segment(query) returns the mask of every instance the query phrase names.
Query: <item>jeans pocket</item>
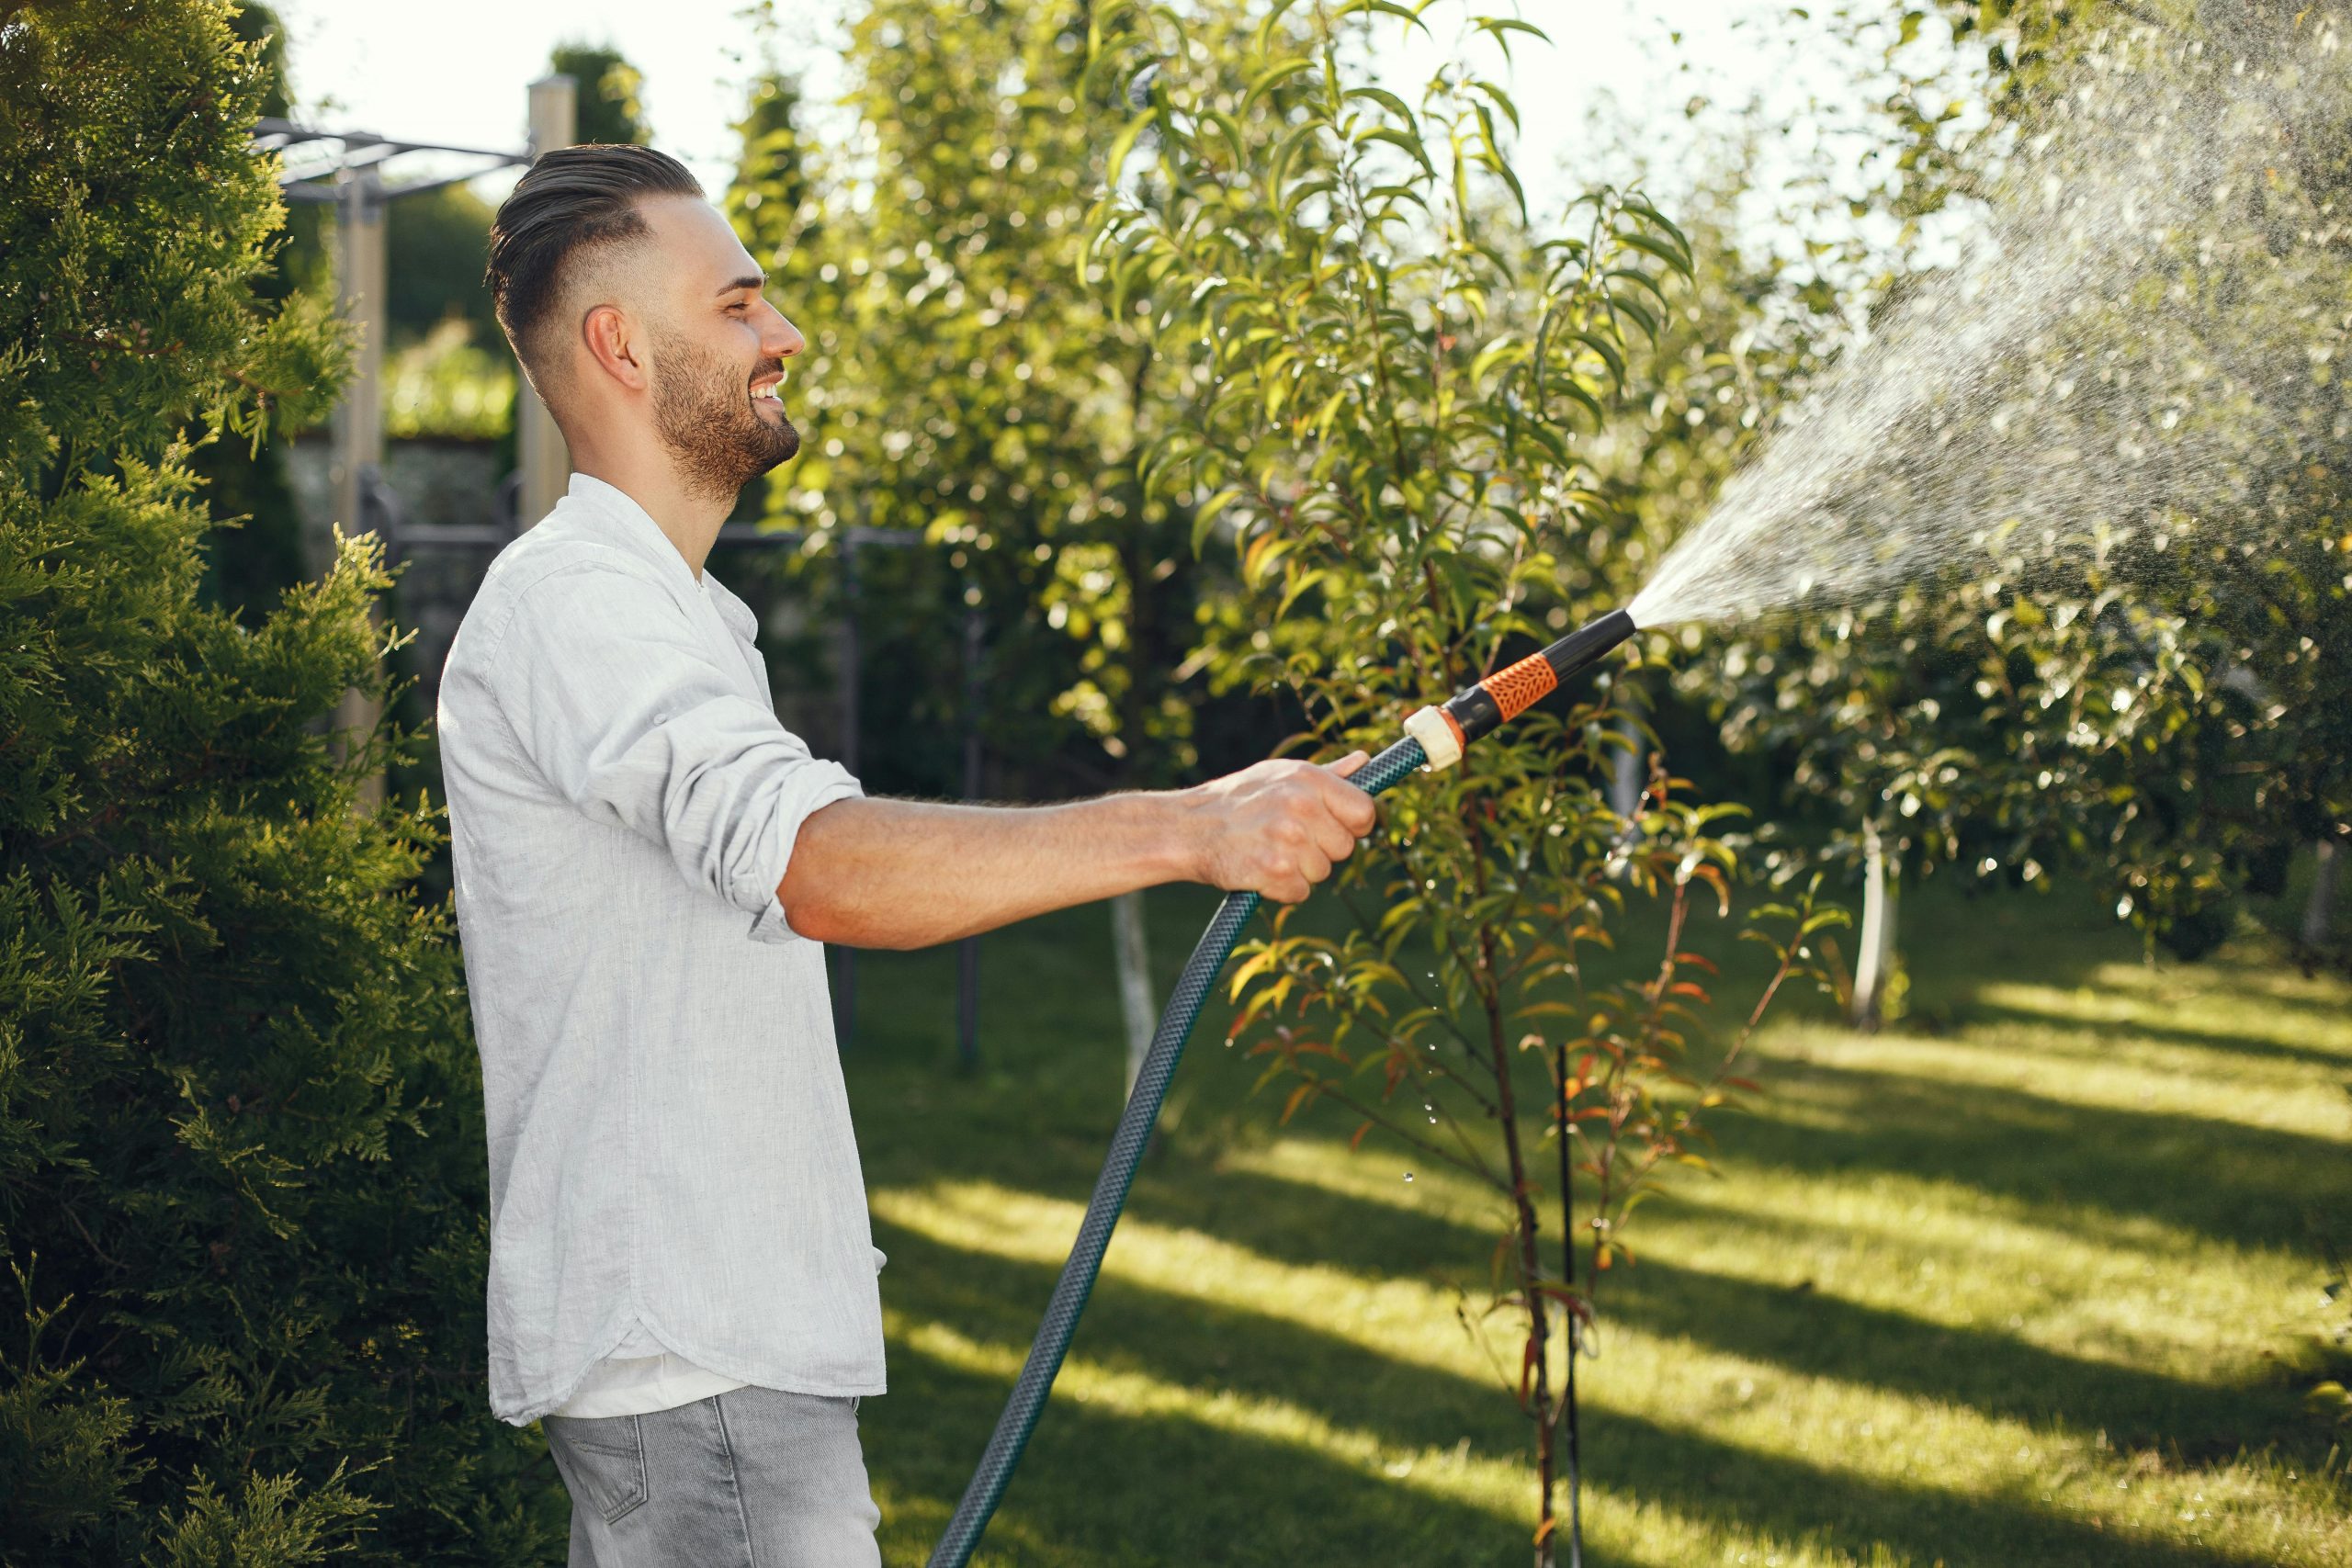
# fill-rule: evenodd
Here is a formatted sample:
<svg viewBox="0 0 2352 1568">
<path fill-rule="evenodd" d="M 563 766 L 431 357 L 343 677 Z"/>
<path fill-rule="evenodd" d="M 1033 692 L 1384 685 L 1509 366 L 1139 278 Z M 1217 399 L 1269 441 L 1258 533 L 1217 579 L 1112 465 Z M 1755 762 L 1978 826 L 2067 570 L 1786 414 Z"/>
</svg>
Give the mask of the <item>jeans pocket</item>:
<svg viewBox="0 0 2352 1568">
<path fill-rule="evenodd" d="M 600 1418 L 548 1417 L 543 1423 L 553 1456 L 575 1504 L 594 1510 L 609 1526 L 648 1500 L 647 1470 L 639 1416 L 629 1416 Z"/>
</svg>

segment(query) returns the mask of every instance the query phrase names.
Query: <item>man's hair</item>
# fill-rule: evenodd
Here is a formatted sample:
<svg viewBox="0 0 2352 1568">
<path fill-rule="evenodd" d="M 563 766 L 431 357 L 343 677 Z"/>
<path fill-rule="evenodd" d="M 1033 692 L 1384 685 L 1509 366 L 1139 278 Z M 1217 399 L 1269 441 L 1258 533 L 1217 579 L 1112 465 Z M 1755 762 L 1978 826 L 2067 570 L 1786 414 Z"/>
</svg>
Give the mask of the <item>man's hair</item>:
<svg viewBox="0 0 2352 1568">
<path fill-rule="evenodd" d="M 536 338 L 560 298 L 566 267 L 582 253 L 635 240 L 650 231 L 638 206 L 645 197 L 667 195 L 703 197 L 700 184 L 678 160 L 650 148 L 626 144 L 588 144 L 550 151 L 537 159 L 498 209 L 491 232 L 486 279 L 497 317 L 516 354 L 529 366 Z"/>
</svg>

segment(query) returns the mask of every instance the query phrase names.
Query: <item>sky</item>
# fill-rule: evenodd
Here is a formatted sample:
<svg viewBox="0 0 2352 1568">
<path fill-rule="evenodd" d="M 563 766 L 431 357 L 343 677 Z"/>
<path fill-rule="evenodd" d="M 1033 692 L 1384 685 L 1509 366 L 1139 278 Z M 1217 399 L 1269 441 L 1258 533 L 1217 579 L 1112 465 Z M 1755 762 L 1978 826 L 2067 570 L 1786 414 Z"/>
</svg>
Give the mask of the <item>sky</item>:
<svg viewBox="0 0 2352 1568">
<path fill-rule="evenodd" d="M 683 159 L 714 191 L 726 184 L 737 147 L 731 126 L 760 59 L 741 0 L 402 0 L 395 6 L 350 0 L 279 0 L 289 39 L 300 118 L 319 127 L 369 130 L 399 139 L 519 150 L 525 136 L 526 83 L 545 73 L 551 48 L 566 41 L 615 46 L 644 74 L 644 105 L 658 145 Z M 1770 111 L 1793 123 L 1809 94 L 1849 92 L 1789 6 L 1739 0 L 1485 0 L 1475 10 L 1522 16 L 1554 34 L 1550 47 L 1521 39 L 1511 86 L 1525 120 L 1519 163 L 1540 209 L 1568 193 L 1561 159 L 1573 156 L 1604 93 L 1614 96 L 1617 113 L 1645 129 L 1644 144 L 1668 155 L 1690 132 L 1685 107 L 1694 96 L 1721 107 L 1761 96 Z M 777 13 L 787 20 L 777 63 L 800 74 L 811 98 L 822 101 L 838 84 L 842 17 L 855 0 L 781 0 Z M 1429 46 L 1409 42 L 1400 28 L 1383 27 L 1379 71 L 1393 87 L 1430 63 Z M 1474 7 L 1467 0 L 1442 0 L 1431 17 L 1442 39 Z M 423 160 L 399 165 L 395 178 L 461 166 Z M 480 186 L 493 200 L 513 175 Z"/>
</svg>

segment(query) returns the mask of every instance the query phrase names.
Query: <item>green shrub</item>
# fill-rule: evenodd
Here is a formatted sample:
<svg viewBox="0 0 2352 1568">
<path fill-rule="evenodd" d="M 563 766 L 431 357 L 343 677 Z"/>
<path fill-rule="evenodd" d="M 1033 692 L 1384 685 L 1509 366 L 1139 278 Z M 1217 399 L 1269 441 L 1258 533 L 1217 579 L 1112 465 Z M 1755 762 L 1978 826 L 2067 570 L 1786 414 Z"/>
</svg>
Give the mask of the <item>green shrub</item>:
<svg viewBox="0 0 2352 1568">
<path fill-rule="evenodd" d="M 21 1564 L 510 1562 L 553 1548 L 526 1482 L 536 1440 L 492 1419 L 481 1390 L 485 1182 L 475 1064 L 449 920 L 410 887 L 438 831 L 422 801 L 356 816 L 356 781 L 406 738 L 376 737 L 345 755 L 325 731 L 346 686 L 381 687 L 370 604 L 388 583 L 371 542 L 345 543 L 333 570 L 246 625 L 199 594 L 212 520 L 190 457 L 208 441 L 253 442 L 324 410 L 338 379 L 345 344 L 316 303 L 256 295 L 281 219 L 273 164 L 249 149 L 264 73 L 219 2 L 83 3 L 16 10 L 0 37 L 0 1248 L 11 1278 L 0 1341 L 0 1562 Z"/>
</svg>

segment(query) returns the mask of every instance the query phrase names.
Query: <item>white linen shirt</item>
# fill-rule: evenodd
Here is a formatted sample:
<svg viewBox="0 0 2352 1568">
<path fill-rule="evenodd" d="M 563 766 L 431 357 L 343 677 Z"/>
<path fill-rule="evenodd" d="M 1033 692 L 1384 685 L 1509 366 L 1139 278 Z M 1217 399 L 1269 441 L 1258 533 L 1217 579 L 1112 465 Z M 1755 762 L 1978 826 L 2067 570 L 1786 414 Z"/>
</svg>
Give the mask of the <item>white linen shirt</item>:
<svg viewBox="0 0 2352 1568">
<path fill-rule="evenodd" d="M 777 721 L 752 614 L 706 570 L 698 578 L 643 508 L 614 486 L 579 474 L 547 520 L 500 552 L 459 626 L 439 686 L 438 728 L 452 836 L 457 914 L 483 1075 L 490 1172 L 489 1369 L 493 1411 L 518 1426 L 559 1409 L 605 1357 L 657 1348 L 719 1377 L 788 1392 L 839 1396 L 880 1393 L 886 1382 L 875 1248 L 830 1011 L 821 946 L 793 932 L 775 895 L 801 822 L 817 808 L 861 792 L 842 767 L 818 759 Z"/>
</svg>

